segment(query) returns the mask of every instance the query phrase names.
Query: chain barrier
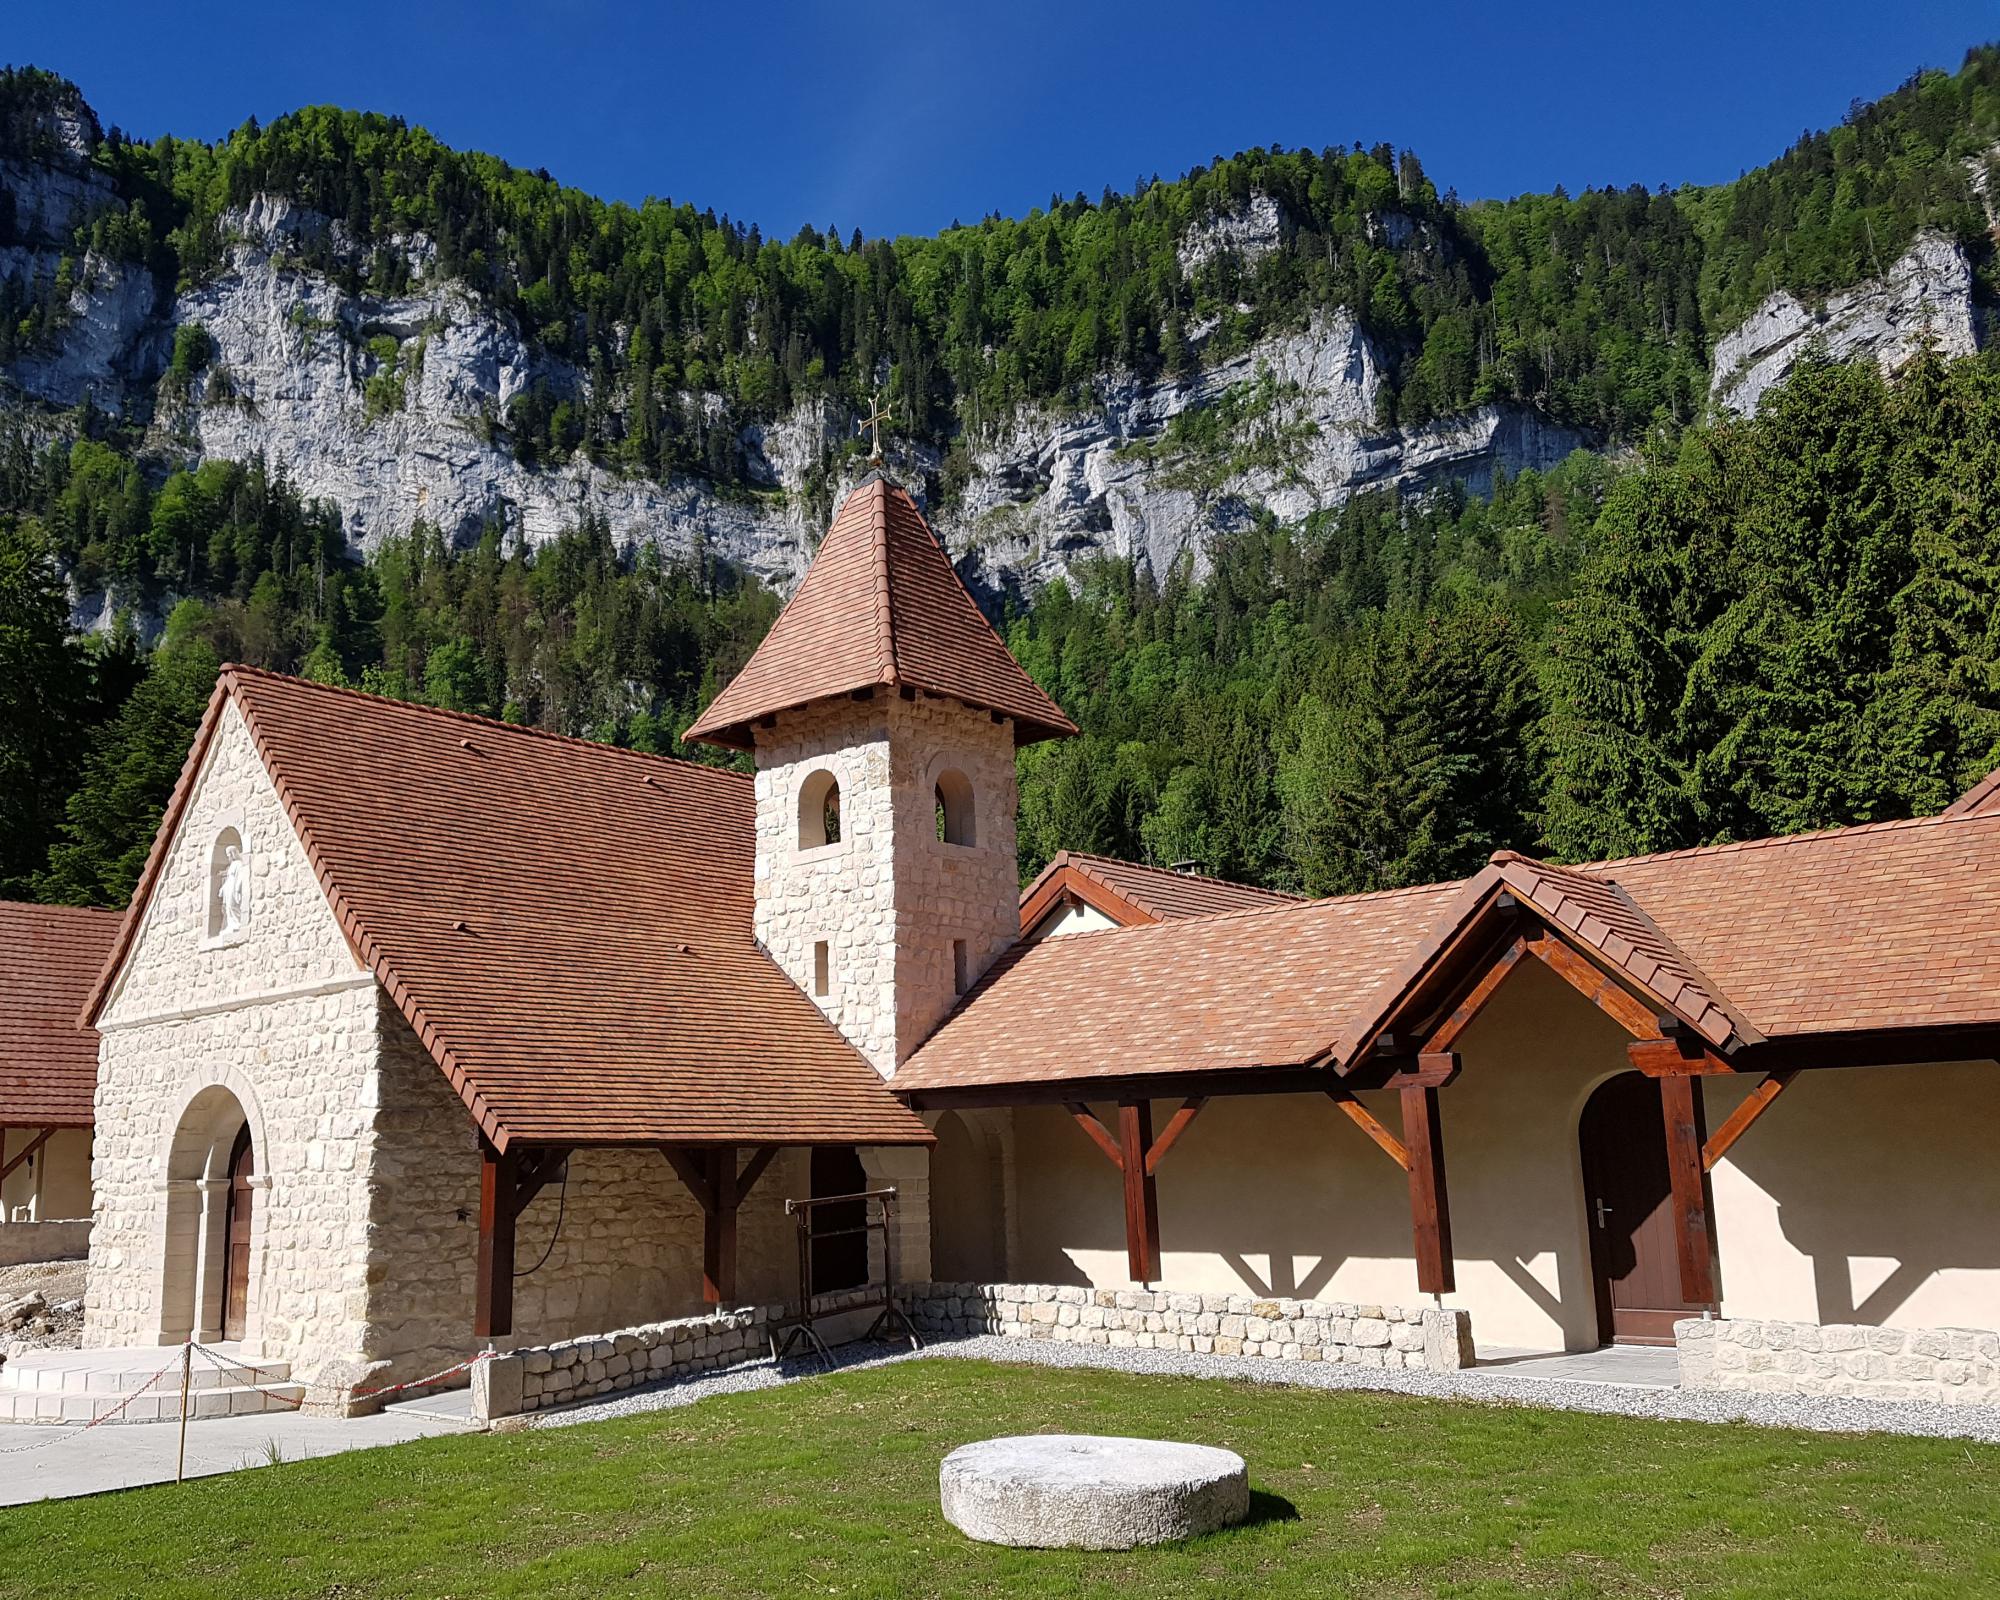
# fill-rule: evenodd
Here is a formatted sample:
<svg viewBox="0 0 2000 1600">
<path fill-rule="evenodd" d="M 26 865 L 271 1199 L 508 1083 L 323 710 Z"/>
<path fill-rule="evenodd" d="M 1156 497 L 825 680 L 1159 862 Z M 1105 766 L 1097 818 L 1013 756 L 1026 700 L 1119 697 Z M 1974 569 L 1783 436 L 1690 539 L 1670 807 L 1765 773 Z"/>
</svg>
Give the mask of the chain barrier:
<svg viewBox="0 0 2000 1600">
<path fill-rule="evenodd" d="M 386 1386 L 345 1390 L 340 1385 L 312 1384 L 302 1386 L 304 1392 L 297 1396 L 287 1395 L 254 1380 L 258 1369 L 195 1342 L 190 1347 L 226 1375 L 243 1377 L 239 1385 L 298 1410 L 314 1389 L 347 1394 L 356 1398 L 373 1398 L 431 1386 L 491 1359 L 495 1352 L 483 1352 L 433 1374 Z M 110 1410 L 76 1429 L 53 1421 L 46 1425 L 47 1436 L 31 1443 L 0 1447 L 0 1456 L 33 1452 L 72 1439 L 121 1417 L 129 1407 L 181 1364 L 178 1360 L 160 1368 Z"/>
</svg>

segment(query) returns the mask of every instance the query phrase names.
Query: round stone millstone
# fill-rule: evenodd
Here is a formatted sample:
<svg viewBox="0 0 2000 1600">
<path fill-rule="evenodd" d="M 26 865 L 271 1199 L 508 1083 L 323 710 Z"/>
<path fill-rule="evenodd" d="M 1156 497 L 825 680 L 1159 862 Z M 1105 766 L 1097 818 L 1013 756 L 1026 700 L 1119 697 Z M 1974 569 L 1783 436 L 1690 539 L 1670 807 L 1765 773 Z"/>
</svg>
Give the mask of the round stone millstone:
<svg viewBox="0 0 2000 1600">
<path fill-rule="evenodd" d="M 1047 1435 L 997 1438 L 960 1447 L 945 1458 L 940 1471 L 941 1504 L 946 1519 L 974 1540 L 1017 1547 L 1113 1550 L 1183 1539 L 1242 1522 L 1250 1509 L 1246 1465 L 1237 1453 L 1214 1447 L 1123 1437 Z"/>
</svg>

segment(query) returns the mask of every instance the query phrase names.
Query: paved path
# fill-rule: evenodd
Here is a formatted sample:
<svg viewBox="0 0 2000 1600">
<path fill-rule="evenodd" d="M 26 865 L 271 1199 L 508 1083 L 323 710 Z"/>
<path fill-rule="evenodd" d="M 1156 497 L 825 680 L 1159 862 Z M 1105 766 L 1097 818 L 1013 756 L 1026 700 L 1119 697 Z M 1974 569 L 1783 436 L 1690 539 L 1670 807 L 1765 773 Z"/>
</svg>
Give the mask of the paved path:
<svg viewBox="0 0 2000 1600">
<path fill-rule="evenodd" d="M 174 1481 L 179 1428 L 175 1423 L 116 1424 L 92 1429 L 12 1424 L 0 1427 L 0 1506 Z M 253 1415 L 192 1421 L 187 1430 L 187 1476 L 205 1476 L 270 1464 L 273 1450 L 286 1462 L 397 1443 L 437 1434 L 466 1431 L 466 1424 L 441 1417 L 388 1412 L 372 1417 L 348 1419 L 292 1414 Z"/>
</svg>

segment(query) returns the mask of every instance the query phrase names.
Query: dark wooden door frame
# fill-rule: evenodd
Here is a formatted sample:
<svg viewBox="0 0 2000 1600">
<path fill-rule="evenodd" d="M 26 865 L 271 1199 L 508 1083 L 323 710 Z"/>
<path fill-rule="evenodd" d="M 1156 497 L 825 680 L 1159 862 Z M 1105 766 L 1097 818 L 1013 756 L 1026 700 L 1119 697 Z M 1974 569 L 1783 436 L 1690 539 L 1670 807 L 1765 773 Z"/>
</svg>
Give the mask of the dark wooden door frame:
<svg viewBox="0 0 2000 1600">
<path fill-rule="evenodd" d="M 255 1198 L 251 1181 L 255 1172 L 255 1153 L 247 1123 L 236 1136 L 229 1155 L 223 1224 L 221 1334 L 226 1341 L 246 1338 L 250 1293 L 251 1253 Z"/>
</svg>

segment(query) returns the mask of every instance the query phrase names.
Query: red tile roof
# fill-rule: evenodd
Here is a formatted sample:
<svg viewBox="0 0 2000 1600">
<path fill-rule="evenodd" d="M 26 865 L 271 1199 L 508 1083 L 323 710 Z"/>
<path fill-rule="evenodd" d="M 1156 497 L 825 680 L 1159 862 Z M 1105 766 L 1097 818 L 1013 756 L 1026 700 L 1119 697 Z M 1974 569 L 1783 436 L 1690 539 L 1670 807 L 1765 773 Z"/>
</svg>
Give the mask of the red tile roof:
<svg viewBox="0 0 2000 1600">
<path fill-rule="evenodd" d="M 1445 884 L 1076 934 L 1014 945 L 896 1073 L 896 1090 L 1309 1064 L 1341 1051 L 1348 1030 L 1364 1020 L 1365 1006 L 1460 886 Z"/>
<path fill-rule="evenodd" d="M 79 1013 L 118 935 L 123 914 L 104 910 L 0 902 L 0 1127 L 90 1126 L 99 1047 L 96 1031 L 79 1026 Z"/>
<path fill-rule="evenodd" d="M 778 711 L 864 689 L 897 686 L 926 690 L 1013 719 L 1017 743 L 1076 733 L 1076 727 L 1020 667 L 971 597 L 906 490 L 877 475 L 860 484 L 843 503 L 800 586 L 744 668 L 695 721 L 684 737 L 734 748 L 752 747 L 751 724 Z"/>
<path fill-rule="evenodd" d="M 1350 1064 L 1439 953 L 1502 888 L 1511 890 L 1548 925 L 1663 1011 L 1679 1015 L 1716 1046 L 1887 1029 L 2000 1027 L 2000 812 L 1884 824 L 1565 868 L 1503 852 L 1475 877 L 1457 883 L 1049 939 L 1008 952 L 896 1074 L 898 1091 L 1075 1080 L 1227 1068 Z"/>
<path fill-rule="evenodd" d="M 1287 893 L 1099 855 L 1065 851 L 1057 854 L 1021 895 L 1023 932 L 1028 931 L 1066 898 L 1081 900 L 1124 926 L 1294 903 L 1301 898 Z"/>
<path fill-rule="evenodd" d="M 1996 769 L 1957 798 L 1945 812 L 1945 817 L 2000 812 L 2000 769 Z"/>
<path fill-rule="evenodd" d="M 507 1143 L 918 1143 L 930 1135 L 753 939 L 753 789 L 745 776 L 237 667 L 226 667 L 189 767 L 195 768 L 226 697 L 238 704 L 352 948 L 378 977 L 491 1139 Z M 135 903 L 143 903 L 161 856 L 158 845 Z M 183 797 L 179 794 L 158 837 L 168 838 Z"/>
</svg>

